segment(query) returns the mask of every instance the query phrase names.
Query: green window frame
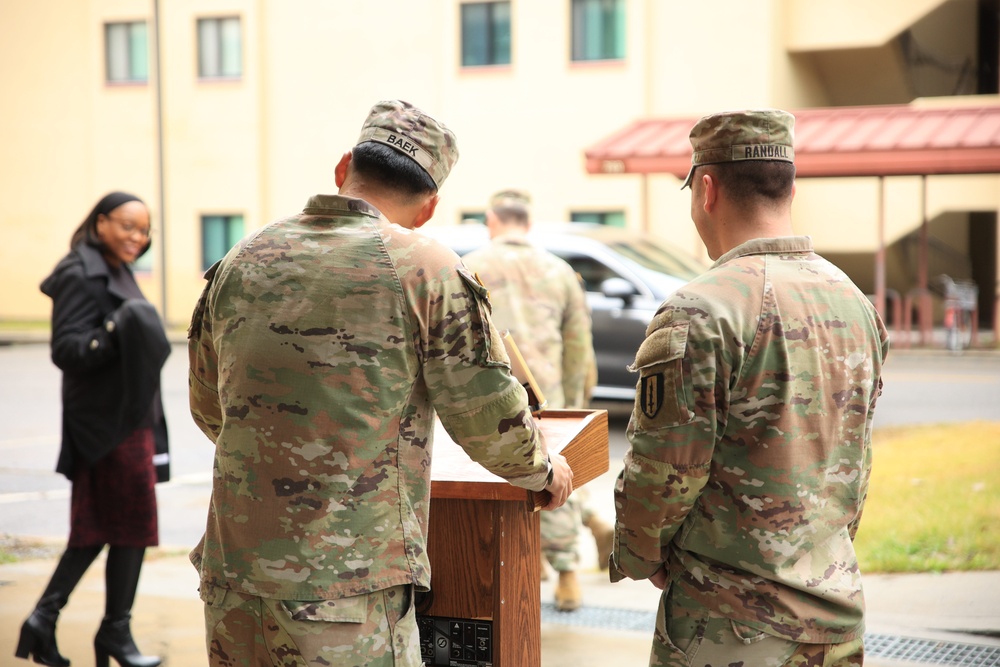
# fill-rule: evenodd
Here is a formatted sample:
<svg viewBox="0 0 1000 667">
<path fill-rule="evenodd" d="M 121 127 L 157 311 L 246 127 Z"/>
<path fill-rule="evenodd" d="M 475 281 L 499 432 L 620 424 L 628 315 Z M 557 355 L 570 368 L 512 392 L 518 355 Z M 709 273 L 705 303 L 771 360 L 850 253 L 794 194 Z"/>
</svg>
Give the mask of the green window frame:
<svg viewBox="0 0 1000 667">
<path fill-rule="evenodd" d="M 144 83 L 148 81 L 149 63 L 147 25 L 145 21 L 133 21 L 131 22 L 116 22 L 104 23 L 106 79 L 108 83 Z"/>
<path fill-rule="evenodd" d="M 461 63 L 463 67 L 499 65 L 509 65 L 511 61 L 511 2 L 487 2 L 465 3 L 460 6 L 461 18 Z"/>
<path fill-rule="evenodd" d="M 571 222 L 589 223 L 620 228 L 625 228 L 625 211 L 575 211 L 570 213 L 570 218 Z"/>
<path fill-rule="evenodd" d="M 459 217 L 459 224 L 477 224 L 486 225 L 486 215 L 485 211 L 480 210 L 478 211 L 470 211 L 460 212 Z"/>
<path fill-rule="evenodd" d="M 244 215 L 235 214 L 231 215 L 201 215 L 202 256 L 202 270 L 206 270 L 223 257 L 244 236 Z"/>
<path fill-rule="evenodd" d="M 202 18 L 197 20 L 198 60 L 198 76 L 202 79 L 234 79 L 242 77 L 242 39 L 240 17 L 220 17 L 218 18 Z"/>
<path fill-rule="evenodd" d="M 135 261 L 131 266 L 133 272 L 148 274 L 153 272 L 153 257 L 156 251 L 155 246 L 151 246 L 149 250 Z"/>
<path fill-rule="evenodd" d="M 624 59 L 626 37 L 625 0 L 571 0 L 571 60 L 576 61 L 617 60 Z"/>
</svg>

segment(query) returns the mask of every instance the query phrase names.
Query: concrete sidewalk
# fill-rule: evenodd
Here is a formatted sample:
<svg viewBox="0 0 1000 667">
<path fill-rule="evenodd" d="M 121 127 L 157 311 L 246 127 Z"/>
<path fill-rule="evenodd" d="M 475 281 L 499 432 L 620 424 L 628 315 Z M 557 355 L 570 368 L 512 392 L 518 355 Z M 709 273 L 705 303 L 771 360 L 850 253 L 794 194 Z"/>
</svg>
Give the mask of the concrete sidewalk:
<svg viewBox="0 0 1000 667">
<path fill-rule="evenodd" d="M 866 576 L 869 609 L 868 634 L 884 645 L 889 638 L 899 639 L 900 650 L 883 648 L 865 662 L 871 667 L 911 665 L 1000 665 L 1000 571 L 933 575 Z M 575 612 L 559 613 L 551 609 L 554 578 L 543 583 L 542 663 L 544 667 L 639 666 L 647 664 L 652 631 L 616 627 L 605 620 L 616 615 L 651 624 L 659 593 L 645 582 L 608 583 L 607 574 L 591 566 L 583 575 L 584 606 Z M 133 617 L 133 633 L 142 652 L 163 656 L 170 667 L 198 667 L 206 665 L 202 605 L 196 594 L 197 578 L 182 549 L 150 549 L 145 565 Z M 19 629 L 48 580 L 55 565 L 55 554 L 0 566 L 0 665 L 31 664 L 13 659 Z M 61 616 L 58 633 L 59 649 L 78 666 L 92 664 L 92 640 L 104 608 L 103 556 L 86 575 Z M 902 661 L 896 653 L 918 658 Z M 963 653 L 969 657 L 957 662 L 954 656 Z M 934 663 L 935 655 L 947 656 Z"/>
</svg>

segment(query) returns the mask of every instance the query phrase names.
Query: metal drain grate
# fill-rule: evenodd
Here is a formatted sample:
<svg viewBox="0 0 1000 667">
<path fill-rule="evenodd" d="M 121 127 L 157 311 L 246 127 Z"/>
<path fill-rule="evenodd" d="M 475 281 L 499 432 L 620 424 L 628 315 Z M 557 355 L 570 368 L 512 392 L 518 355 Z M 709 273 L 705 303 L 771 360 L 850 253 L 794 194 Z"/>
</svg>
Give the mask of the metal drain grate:
<svg viewBox="0 0 1000 667">
<path fill-rule="evenodd" d="M 1000 646 L 994 646 L 910 638 L 888 635 L 868 633 L 865 638 L 865 651 L 866 657 L 906 661 L 930 665 L 973 667 L 1000 667 Z M 655 613 L 628 609 L 595 607 L 584 607 L 572 612 L 558 612 L 553 603 L 543 603 L 541 609 L 541 622 L 556 625 L 636 631 L 651 634 L 655 626 Z"/>
<path fill-rule="evenodd" d="M 618 630 L 629 630 L 652 633 L 655 626 L 655 613 L 627 609 L 584 606 L 572 612 L 559 612 L 553 603 L 541 603 L 541 623 L 582 627 L 593 627 Z"/>
<path fill-rule="evenodd" d="M 1000 647 L 983 645 L 921 639 L 875 634 L 867 634 L 865 638 L 866 656 L 878 657 L 936 665 L 949 665 L 979 667 L 991 667 L 1000 666 Z"/>
</svg>

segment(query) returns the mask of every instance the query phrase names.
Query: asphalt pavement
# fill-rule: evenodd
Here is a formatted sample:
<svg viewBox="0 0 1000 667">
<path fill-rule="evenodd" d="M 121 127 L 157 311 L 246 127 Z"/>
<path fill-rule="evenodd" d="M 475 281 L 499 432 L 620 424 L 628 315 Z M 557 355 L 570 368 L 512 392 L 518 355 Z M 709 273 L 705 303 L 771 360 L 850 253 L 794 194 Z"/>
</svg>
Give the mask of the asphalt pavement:
<svg viewBox="0 0 1000 667">
<path fill-rule="evenodd" d="M 45 343 L 0 346 L 0 544 L 36 544 L 17 562 L 0 564 L 0 665 L 28 664 L 13 659 L 17 630 L 47 582 L 68 529 L 68 483 L 53 472 L 59 437 L 58 371 L 50 364 Z M 210 488 L 211 446 L 187 415 L 186 352 L 178 342 L 163 372 L 163 394 L 171 435 L 174 480 L 158 487 L 162 544 L 148 554 L 134 611 L 133 630 L 142 651 L 165 656 L 165 665 L 198 667 L 207 664 L 196 575 L 186 556 L 202 532 Z M 868 575 L 864 578 L 868 605 L 868 665 L 875 667 L 906 665 L 1000 665 L 1000 571 L 910 575 Z M 541 584 L 543 667 L 647 664 L 658 591 L 645 582 L 608 583 L 607 573 L 598 569 L 592 541 L 583 542 L 583 606 L 575 612 L 557 613 L 552 606 L 554 577 Z M 877 427 L 910 423 L 950 423 L 975 419 L 1000 420 L 1000 353 L 969 352 L 957 355 L 941 351 L 899 351 L 892 355 L 885 371 L 886 388 L 875 416 Z M 59 626 L 60 649 L 78 665 L 90 664 L 93 638 L 103 607 L 103 568 L 99 562 L 92 567 L 64 611 Z M 610 470 L 586 487 L 601 515 L 612 521 L 611 491 L 627 445 L 624 436 L 628 410 L 616 404 L 599 405 L 611 414 Z"/>
</svg>

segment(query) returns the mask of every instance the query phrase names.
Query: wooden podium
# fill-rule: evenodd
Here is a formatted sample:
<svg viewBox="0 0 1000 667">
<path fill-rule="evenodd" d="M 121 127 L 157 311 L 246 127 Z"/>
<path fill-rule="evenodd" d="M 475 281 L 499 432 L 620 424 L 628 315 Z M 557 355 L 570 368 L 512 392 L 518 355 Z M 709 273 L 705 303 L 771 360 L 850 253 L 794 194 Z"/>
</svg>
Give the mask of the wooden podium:
<svg viewBox="0 0 1000 667">
<path fill-rule="evenodd" d="M 452 667 L 541 667 L 540 541 L 538 508 L 547 501 L 542 495 L 512 486 L 472 461 L 438 424 L 434 443 L 428 552 L 431 565 L 431 592 L 418 596 L 417 607 L 422 656 L 426 665 Z M 550 451 L 563 453 L 574 472 L 574 489 L 608 471 L 608 418 L 605 410 L 554 410 L 542 412 L 536 419 Z"/>
</svg>

